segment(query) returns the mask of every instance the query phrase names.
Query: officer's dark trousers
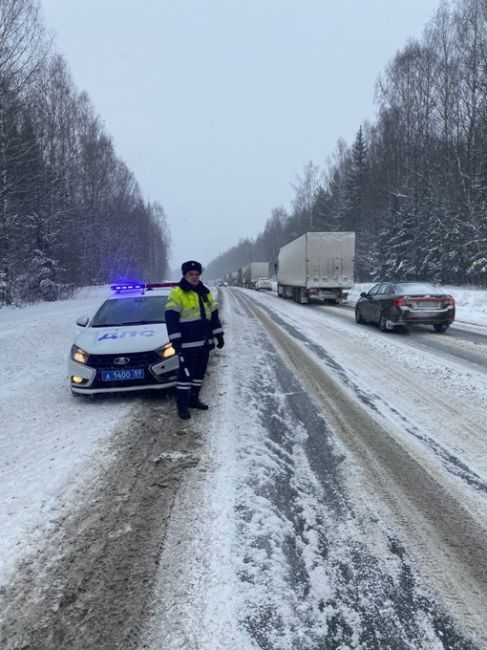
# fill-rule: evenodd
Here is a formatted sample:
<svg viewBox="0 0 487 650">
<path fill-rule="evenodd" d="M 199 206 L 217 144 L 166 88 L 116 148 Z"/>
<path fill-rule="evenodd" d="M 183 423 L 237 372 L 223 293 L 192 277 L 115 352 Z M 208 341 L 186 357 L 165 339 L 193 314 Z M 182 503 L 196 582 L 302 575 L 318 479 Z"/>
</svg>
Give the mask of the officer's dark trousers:
<svg viewBox="0 0 487 650">
<path fill-rule="evenodd" d="M 193 348 L 183 349 L 179 357 L 180 363 L 177 378 L 177 384 L 176 397 L 177 407 L 179 412 L 187 410 L 191 402 L 195 401 L 198 399 L 205 374 L 209 357 L 209 351 L 207 347 L 202 347 L 198 348 Z"/>
</svg>

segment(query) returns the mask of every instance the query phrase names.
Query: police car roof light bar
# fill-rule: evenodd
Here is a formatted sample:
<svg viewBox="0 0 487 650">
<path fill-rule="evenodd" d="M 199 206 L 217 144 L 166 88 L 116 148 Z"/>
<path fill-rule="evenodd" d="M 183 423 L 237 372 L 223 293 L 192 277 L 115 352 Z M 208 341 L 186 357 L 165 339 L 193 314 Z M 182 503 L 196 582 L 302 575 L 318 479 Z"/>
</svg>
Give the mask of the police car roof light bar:
<svg viewBox="0 0 487 650">
<path fill-rule="evenodd" d="M 110 285 L 111 290 L 115 291 L 115 292 L 119 293 L 123 291 L 127 291 L 140 290 L 146 288 L 145 283 L 133 282 L 127 282 L 125 283 L 119 283 Z"/>
<path fill-rule="evenodd" d="M 144 286 L 149 290 L 156 288 L 171 287 L 178 286 L 179 282 L 177 281 L 166 281 L 164 282 L 148 283 Z"/>
</svg>

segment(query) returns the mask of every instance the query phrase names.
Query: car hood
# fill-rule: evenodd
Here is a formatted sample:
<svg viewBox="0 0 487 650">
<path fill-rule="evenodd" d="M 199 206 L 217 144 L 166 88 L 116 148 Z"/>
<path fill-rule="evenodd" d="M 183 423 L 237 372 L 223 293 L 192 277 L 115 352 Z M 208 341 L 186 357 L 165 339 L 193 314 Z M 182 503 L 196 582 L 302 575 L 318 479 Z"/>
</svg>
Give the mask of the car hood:
<svg viewBox="0 0 487 650">
<path fill-rule="evenodd" d="M 113 354 L 143 352 L 156 349 L 169 342 L 167 331 L 165 324 L 152 324 L 150 325 L 142 325 L 111 327 L 89 327 L 78 335 L 74 343 L 90 354 Z"/>
</svg>

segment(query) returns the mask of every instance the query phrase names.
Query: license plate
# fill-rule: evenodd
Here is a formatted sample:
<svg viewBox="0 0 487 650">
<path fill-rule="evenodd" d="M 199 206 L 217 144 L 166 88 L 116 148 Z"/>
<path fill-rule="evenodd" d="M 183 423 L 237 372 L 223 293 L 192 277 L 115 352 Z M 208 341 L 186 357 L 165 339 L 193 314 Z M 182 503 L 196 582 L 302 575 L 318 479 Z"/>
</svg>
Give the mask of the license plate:
<svg viewBox="0 0 487 650">
<path fill-rule="evenodd" d="M 435 301 L 417 301 L 415 304 L 415 308 L 421 310 L 431 310 L 429 311 L 441 309 L 441 304 Z"/>
<path fill-rule="evenodd" d="M 129 369 L 125 370 L 102 371 L 101 376 L 102 381 L 124 381 L 136 379 L 144 379 L 145 374 L 143 369 Z"/>
</svg>

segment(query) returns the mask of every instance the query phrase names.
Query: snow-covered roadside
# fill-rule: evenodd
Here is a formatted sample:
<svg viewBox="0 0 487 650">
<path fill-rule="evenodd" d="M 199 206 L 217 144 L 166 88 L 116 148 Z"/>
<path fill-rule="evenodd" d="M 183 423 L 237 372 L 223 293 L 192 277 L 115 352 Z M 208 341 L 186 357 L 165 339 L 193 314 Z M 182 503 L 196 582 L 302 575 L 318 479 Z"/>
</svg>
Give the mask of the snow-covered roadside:
<svg viewBox="0 0 487 650">
<path fill-rule="evenodd" d="M 81 481 L 85 481 L 90 471 L 104 464 L 103 443 L 108 440 L 122 418 L 128 414 L 134 403 L 133 399 L 97 401 L 81 400 L 72 397 L 67 380 L 66 362 L 69 351 L 77 330 L 75 318 L 92 313 L 108 293 L 107 286 L 82 291 L 71 300 L 33 305 L 20 309 L 0 308 L 0 355 L 3 381 L 0 387 L 0 491 L 2 502 L 0 513 L 1 544 L 0 549 L 0 584 L 6 580 L 17 559 L 29 551 L 62 517 L 62 512 L 76 500 L 76 489 Z"/>
</svg>

